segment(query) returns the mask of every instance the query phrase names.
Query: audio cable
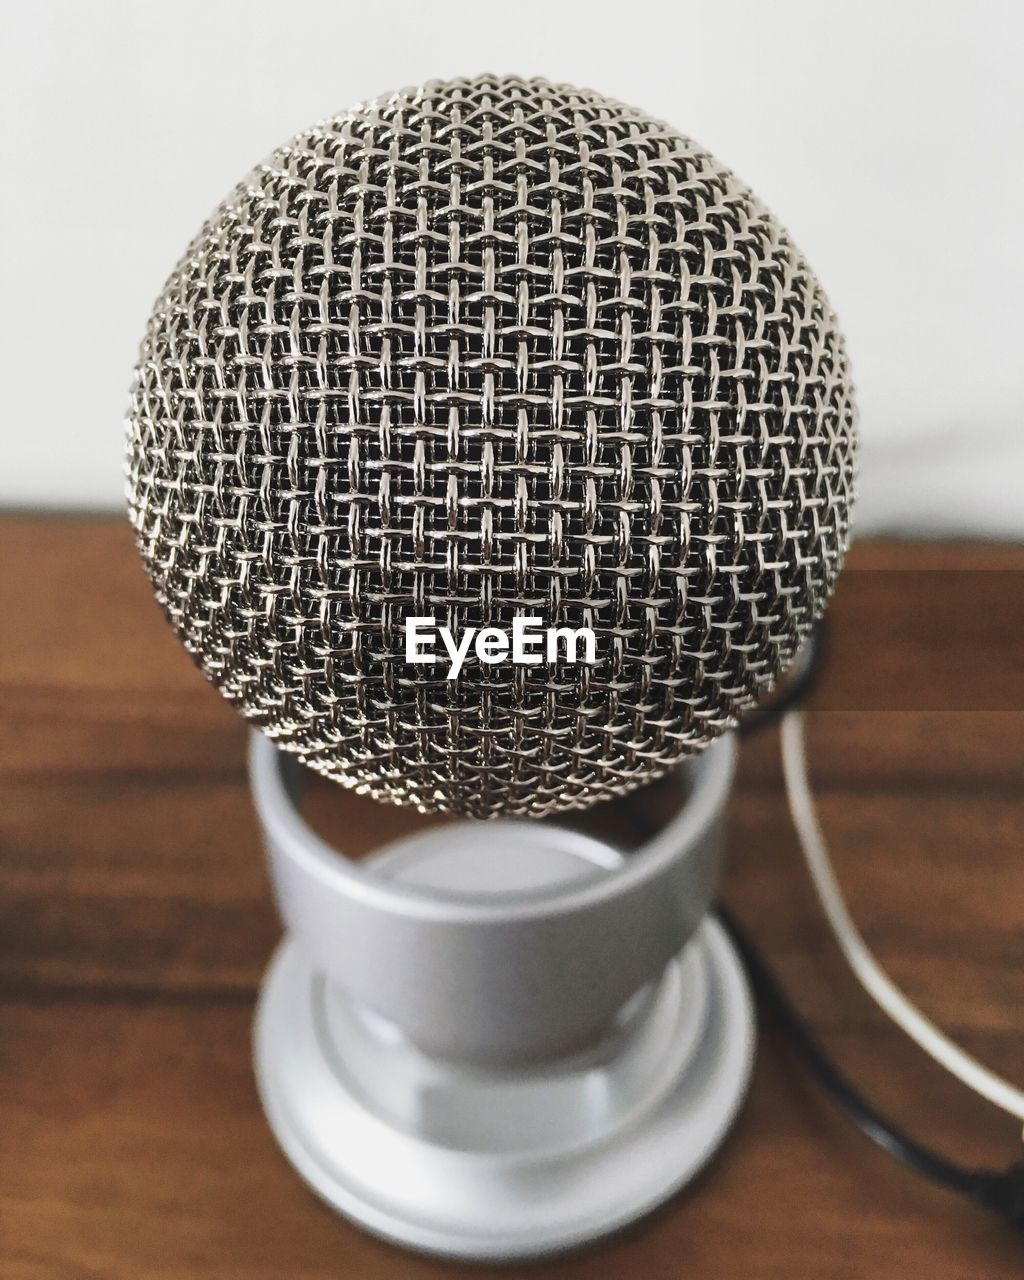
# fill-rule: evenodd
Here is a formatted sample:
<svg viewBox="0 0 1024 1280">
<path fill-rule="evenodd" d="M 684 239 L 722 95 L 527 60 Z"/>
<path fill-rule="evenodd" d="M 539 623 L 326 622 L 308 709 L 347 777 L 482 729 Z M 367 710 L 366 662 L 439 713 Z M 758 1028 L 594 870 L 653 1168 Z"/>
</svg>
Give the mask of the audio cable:
<svg viewBox="0 0 1024 1280">
<path fill-rule="evenodd" d="M 817 682 L 824 665 L 825 629 L 820 624 L 794 665 L 792 678 L 778 695 L 739 724 L 741 737 L 778 722 L 780 729 L 787 798 L 800 846 L 828 922 L 853 973 L 884 1012 L 935 1060 L 980 1095 L 1020 1119 L 1024 1119 L 1024 1093 L 983 1066 L 935 1027 L 892 982 L 871 955 L 851 918 L 835 876 L 814 807 L 808 780 L 800 706 Z M 818 1084 L 867 1137 L 917 1174 L 995 1214 L 1020 1231 L 1024 1231 L 1024 1161 L 1002 1170 L 977 1169 L 958 1164 L 919 1142 L 881 1112 L 851 1082 L 823 1046 L 747 932 L 721 902 L 715 913 L 734 943 L 757 996 L 772 1011 L 792 1047 Z"/>
<path fill-rule="evenodd" d="M 1024 1231 L 1024 1163 L 1016 1163 L 1004 1170 L 975 1169 L 956 1164 L 908 1135 L 904 1130 L 874 1107 L 843 1073 L 818 1040 L 755 945 L 729 910 L 719 903 L 715 912 L 737 949 L 753 987 L 761 1001 L 771 1009 L 791 1045 L 819 1085 L 866 1136 L 914 1172 L 1002 1217 L 1019 1231 Z"/>
<path fill-rule="evenodd" d="M 932 1023 L 908 998 L 885 973 L 865 943 L 850 914 L 829 857 L 827 846 L 819 823 L 809 783 L 801 712 L 791 709 L 783 715 L 780 729 L 784 776 L 789 807 L 803 855 L 820 902 L 845 959 L 862 986 L 880 1008 L 929 1056 L 973 1091 L 1024 1123 L 1024 1092 L 984 1066 Z"/>
</svg>

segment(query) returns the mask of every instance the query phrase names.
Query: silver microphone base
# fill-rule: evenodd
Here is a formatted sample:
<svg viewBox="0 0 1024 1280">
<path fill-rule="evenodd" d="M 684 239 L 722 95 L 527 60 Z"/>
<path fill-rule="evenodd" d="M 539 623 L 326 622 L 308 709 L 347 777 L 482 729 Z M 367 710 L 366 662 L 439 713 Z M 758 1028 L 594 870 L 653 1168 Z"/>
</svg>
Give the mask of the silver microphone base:
<svg viewBox="0 0 1024 1280">
<path fill-rule="evenodd" d="M 301 1176 L 330 1205 L 370 1232 L 415 1250 L 464 1260 L 519 1260 L 579 1246 L 613 1232 L 657 1207 L 692 1179 L 715 1152 L 733 1122 L 748 1084 L 755 1046 L 752 999 L 738 957 L 720 925 L 708 918 L 661 978 L 634 997 L 601 1043 L 559 1062 L 498 1068 L 469 1066 L 428 1056 L 402 1037 L 398 1029 L 358 1006 L 311 966 L 297 942 L 286 940 L 269 966 L 253 1031 L 257 1079 L 266 1115 L 283 1150 Z"/>
</svg>

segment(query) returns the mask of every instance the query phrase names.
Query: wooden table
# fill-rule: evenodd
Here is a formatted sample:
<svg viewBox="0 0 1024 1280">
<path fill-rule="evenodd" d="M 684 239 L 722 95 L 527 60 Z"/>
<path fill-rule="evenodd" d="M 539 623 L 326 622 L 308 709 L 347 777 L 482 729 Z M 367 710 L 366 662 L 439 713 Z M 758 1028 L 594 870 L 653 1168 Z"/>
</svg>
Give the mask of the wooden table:
<svg viewBox="0 0 1024 1280">
<path fill-rule="evenodd" d="M 280 1155 L 260 1112 L 250 1069 L 249 1026 L 258 979 L 278 936 L 243 771 L 243 724 L 193 668 L 154 605 L 124 522 L 113 518 L 0 518 L 4 607 L 0 711 L 0 1272 L 4 1280 L 173 1280 L 282 1280 L 496 1274 L 486 1267 L 447 1268 L 374 1241 L 317 1202 Z M 807 725 L 822 816 L 856 915 L 882 960 L 919 1003 L 981 1058 L 1019 1080 L 1024 1078 L 1024 665 L 1024 549 L 875 543 L 859 546 L 833 608 L 832 657 Z M 750 1099 L 723 1151 L 699 1182 L 651 1219 L 597 1249 L 522 1270 L 537 1276 L 778 1280 L 913 1277 L 1001 1280 L 1024 1271 L 1024 1242 L 992 1219 L 908 1174 L 857 1133 L 818 1092 L 766 1017 Z M 963 1159 L 1002 1165 L 1021 1155 L 1017 1126 L 937 1070 L 877 1013 L 844 971 L 810 894 L 783 804 L 776 737 L 768 733 L 745 744 L 735 807 L 726 895 L 848 1072 L 915 1133 Z M 411 820 L 333 789 L 326 799 L 349 836 L 369 847 Z"/>
</svg>

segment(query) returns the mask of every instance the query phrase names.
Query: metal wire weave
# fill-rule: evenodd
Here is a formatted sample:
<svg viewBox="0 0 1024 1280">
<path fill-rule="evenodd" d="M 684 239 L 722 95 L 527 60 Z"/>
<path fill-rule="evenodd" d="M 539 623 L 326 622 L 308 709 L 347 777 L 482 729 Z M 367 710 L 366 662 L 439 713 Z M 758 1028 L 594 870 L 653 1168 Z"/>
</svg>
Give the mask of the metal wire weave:
<svg viewBox="0 0 1024 1280">
<path fill-rule="evenodd" d="M 128 500 L 142 555 L 168 617 L 204 671 L 248 717 L 319 772 L 383 799 L 480 816 L 552 813 L 630 790 L 704 745 L 772 686 L 829 597 L 845 548 L 855 449 L 852 395 L 842 340 L 825 296 L 783 229 L 716 159 L 663 124 L 591 92 L 537 80 L 485 76 L 407 89 L 314 126 L 260 165 L 209 219 L 157 301 L 140 355 L 129 425 Z M 597 665 L 466 665 L 458 679 L 404 661 L 405 618 L 431 614 L 448 627 L 508 625 L 517 612 L 597 632 Z"/>
</svg>

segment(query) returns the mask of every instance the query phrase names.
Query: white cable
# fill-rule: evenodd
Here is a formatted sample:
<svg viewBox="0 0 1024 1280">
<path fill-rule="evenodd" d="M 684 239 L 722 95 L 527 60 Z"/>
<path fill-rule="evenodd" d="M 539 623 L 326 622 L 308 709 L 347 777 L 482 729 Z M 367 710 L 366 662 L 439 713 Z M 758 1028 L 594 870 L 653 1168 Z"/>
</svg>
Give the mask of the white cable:
<svg viewBox="0 0 1024 1280">
<path fill-rule="evenodd" d="M 926 1053 L 970 1088 L 1016 1118 L 1024 1122 L 1024 1092 L 985 1067 L 936 1027 L 909 999 L 884 972 L 865 943 L 850 914 L 833 870 L 809 785 L 802 713 L 790 710 L 781 721 L 783 771 L 788 802 L 802 852 L 822 906 L 839 946 L 857 979 L 882 1010 Z"/>
</svg>

